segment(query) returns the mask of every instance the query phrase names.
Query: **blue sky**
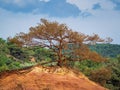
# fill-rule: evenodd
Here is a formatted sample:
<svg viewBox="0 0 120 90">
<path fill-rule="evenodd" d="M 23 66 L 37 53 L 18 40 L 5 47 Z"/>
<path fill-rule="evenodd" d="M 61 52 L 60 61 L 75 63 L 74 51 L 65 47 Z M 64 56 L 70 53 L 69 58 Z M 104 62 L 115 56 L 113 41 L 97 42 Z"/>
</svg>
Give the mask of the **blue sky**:
<svg viewBox="0 0 120 90">
<path fill-rule="evenodd" d="M 10 36 L 14 36 L 16 33 L 23 32 L 28 32 L 30 27 L 32 26 L 36 26 L 40 21 L 41 18 L 45 18 L 51 21 L 58 21 L 59 23 L 63 23 L 67 24 L 67 26 L 75 31 L 76 31 L 91 35 L 94 33 L 98 34 L 99 35 L 104 38 L 106 37 L 110 37 L 114 39 L 113 43 L 115 43 L 120 44 L 120 0 L 0 0 L 0 37 L 4 38 L 5 39 Z"/>
</svg>

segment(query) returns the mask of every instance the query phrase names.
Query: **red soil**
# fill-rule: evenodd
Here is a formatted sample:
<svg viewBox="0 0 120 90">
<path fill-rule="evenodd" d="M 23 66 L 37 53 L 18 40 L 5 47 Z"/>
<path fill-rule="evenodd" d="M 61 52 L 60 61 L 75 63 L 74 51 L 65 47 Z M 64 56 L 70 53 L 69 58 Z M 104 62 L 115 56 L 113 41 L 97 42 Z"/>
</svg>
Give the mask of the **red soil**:
<svg viewBox="0 0 120 90">
<path fill-rule="evenodd" d="M 66 69 L 67 68 L 48 68 L 40 66 L 38 67 L 34 67 L 30 69 L 24 70 L 8 73 L 1 74 L 0 81 L 0 90 L 108 90 L 104 88 L 91 81 L 86 77 L 82 74 L 77 72 L 76 74 L 74 71 Z"/>
</svg>

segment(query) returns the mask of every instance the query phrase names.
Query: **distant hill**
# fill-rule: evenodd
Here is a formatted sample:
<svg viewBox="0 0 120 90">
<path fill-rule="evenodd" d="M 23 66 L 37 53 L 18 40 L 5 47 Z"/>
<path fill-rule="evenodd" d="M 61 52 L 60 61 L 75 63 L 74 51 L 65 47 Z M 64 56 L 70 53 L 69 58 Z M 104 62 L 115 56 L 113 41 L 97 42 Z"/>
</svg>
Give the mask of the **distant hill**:
<svg viewBox="0 0 120 90">
<path fill-rule="evenodd" d="M 120 54 L 120 45 L 116 44 L 98 44 L 94 45 L 90 45 L 89 48 L 93 51 L 95 51 L 102 55 L 102 56 L 107 57 L 115 57 Z"/>
</svg>

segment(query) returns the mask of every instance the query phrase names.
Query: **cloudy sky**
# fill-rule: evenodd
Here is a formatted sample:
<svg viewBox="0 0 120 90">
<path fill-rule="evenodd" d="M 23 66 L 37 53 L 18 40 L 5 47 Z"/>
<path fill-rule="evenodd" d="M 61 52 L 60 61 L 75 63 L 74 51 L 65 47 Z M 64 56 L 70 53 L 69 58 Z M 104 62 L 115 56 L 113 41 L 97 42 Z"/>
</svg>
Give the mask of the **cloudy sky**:
<svg viewBox="0 0 120 90">
<path fill-rule="evenodd" d="M 16 33 L 23 32 L 28 32 L 30 27 L 32 26 L 36 26 L 38 22 L 39 24 L 41 18 L 45 18 L 51 21 L 58 21 L 59 23 L 63 23 L 67 24 L 68 27 L 76 31 L 91 35 L 94 33 L 98 34 L 99 35 L 104 38 L 106 37 L 110 37 L 114 39 L 113 43 L 115 43 L 120 44 L 120 0 L 0 0 L 0 37 L 4 38 L 5 39 L 10 36 L 14 36 Z"/>
</svg>

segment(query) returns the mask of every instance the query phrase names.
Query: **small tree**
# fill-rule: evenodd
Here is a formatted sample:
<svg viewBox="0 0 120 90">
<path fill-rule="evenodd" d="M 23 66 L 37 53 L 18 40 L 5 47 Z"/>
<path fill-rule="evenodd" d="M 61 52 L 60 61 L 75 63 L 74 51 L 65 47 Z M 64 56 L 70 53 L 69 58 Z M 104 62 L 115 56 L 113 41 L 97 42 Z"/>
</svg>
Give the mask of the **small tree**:
<svg viewBox="0 0 120 90">
<path fill-rule="evenodd" d="M 88 43 L 86 42 L 91 41 L 90 36 L 86 35 L 82 33 L 80 33 L 73 31 L 70 29 L 64 24 L 60 24 L 56 22 L 50 22 L 45 19 L 41 19 L 41 23 L 43 24 L 39 24 L 35 27 L 31 27 L 29 33 L 20 33 L 13 38 L 8 40 L 11 41 L 16 41 L 16 43 L 21 45 L 22 43 L 22 46 L 39 46 L 48 48 L 53 52 L 54 52 L 57 57 L 58 66 L 64 65 L 63 64 L 67 59 L 72 60 L 79 60 L 90 59 L 90 53 L 92 53 L 87 47 L 84 43 Z M 99 41 L 100 39 L 97 35 L 96 43 L 98 39 Z M 97 54 L 94 54 L 98 57 L 101 57 Z"/>
</svg>

